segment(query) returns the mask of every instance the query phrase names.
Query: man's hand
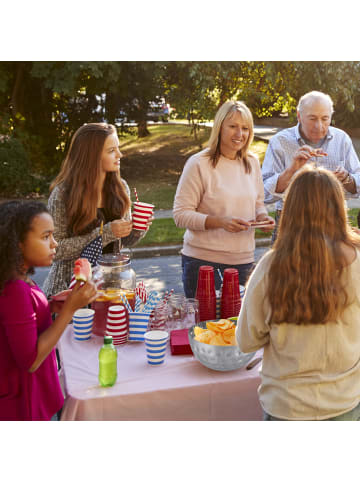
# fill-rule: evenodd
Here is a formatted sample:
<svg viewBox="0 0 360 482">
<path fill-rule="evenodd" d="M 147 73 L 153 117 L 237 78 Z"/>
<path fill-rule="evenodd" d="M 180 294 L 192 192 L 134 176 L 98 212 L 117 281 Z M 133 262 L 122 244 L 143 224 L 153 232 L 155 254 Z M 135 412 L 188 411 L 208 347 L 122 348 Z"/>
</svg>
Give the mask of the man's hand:
<svg viewBox="0 0 360 482">
<path fill-rule="evenodd" d="M 334 173 L 338 180 L 342 183 L 347 177 L 349 173 L 345 169 L 340 166 L 338 166 L 334 172 Z"/>
<path fill-rule="evenodd" d="M 311 158 L 316 157 L 320 157 L 327 156 L 327 153 L 321 149 L 314 149 L 308 145 L 304 145 L 295 152 L 293 157 L 292 162 L 288 168 L 279 175 L 275 191 L 277 193 L 283 193 L 287 188 L 294 174 L 306 164 Z"/>
<path fill-rule="evenodd" d="M 292 160 L 292 164 L 290 168 L 294 173 L 302 167 L 303 167 L 306 162 L 313 157 L 322 157 L 327 156 L 327 153 L 321 149 L 314 149 L 310 146 L 304 145 L 298 149 L 295 153 Z"/>
</svg>

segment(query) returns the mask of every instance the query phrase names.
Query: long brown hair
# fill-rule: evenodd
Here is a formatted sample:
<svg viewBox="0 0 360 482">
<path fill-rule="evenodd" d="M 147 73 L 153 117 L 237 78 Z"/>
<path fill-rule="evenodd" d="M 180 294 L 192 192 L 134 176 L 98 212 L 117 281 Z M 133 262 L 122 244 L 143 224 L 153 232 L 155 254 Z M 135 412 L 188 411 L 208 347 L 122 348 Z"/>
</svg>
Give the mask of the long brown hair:
<svg viewBox="0 0 360 482">
<path fill-rule="evenodd" d="M 50 186 L 50 190 L 62 183 L 65 189 L 65 202 L 68 219 L 68 231 L 72 234 L 82 234 L 97 217 L 97 208 L 99 192 L 99 183 L 101 168 L 101 156 L 105 141 L 109 135 L 117 133 L 114 126 L 106 123 L 91 123 L 82 125 L 73 135 L 68 153 L 62 164 L 60 172 Z M 118 172 L 107 172 L 102 190 L 102 196 L 105 215 L 110 219 L 122 218 L 130 206 L 130 200 Z"/>
<path fill-rule="evenodd" d="M 213 166 L 215 169 L 221 154 L 220 150 L 221 138 L 221 128 L 225 119 L 232 116 L 235 112 L 239 112 L 244 121 L 249 129 L 249 136 L 246 143 L 237 153 L 237 160 L 243 160 L 245 167 L 245 173 L 251 173 L 251 165 L 249 161 L 249 147 L 252 143 L 254 134 L 253 131 L 253 118 L 250 110 L 243 102 L 231 100 L 225 102 L 217 111 L 208 143 L 209 148 L 208 155 Z"/>
<path fill-rule="evenodd" d="M 273 247 L 273 255 L 268 275 L 267 293 L 271 309 L 271 323 L 318 324 L 336 320 L 348 304 L 348 296 L 341 275 L 347 263 L 345 255 L 341 247 L 342 243 L 354 247 L 360 247 L 360 236 L 354 233 L 347 221 L 344 196 L 342 186 L 333 173 L 319 167 L 305 166 L 294 178 L 288 189 L 280 221 L 277 239 Z"/>
</svg>

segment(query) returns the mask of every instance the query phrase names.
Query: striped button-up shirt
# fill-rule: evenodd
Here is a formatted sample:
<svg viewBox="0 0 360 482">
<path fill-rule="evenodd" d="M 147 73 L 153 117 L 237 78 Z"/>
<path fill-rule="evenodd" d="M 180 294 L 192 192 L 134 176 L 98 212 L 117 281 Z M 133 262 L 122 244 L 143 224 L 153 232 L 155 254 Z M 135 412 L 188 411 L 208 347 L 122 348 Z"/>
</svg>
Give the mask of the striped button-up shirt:
<svg viewBox="0 0 360 482">
<path fill-rule="evenodd" d="M 270 140 L 265 156 L 262 168 L 262 172 L 265 192 L 265 203 L 272 203 L 276 201 L 276 209 L 282 209 L 285 192 L 281 193 L 275 192 L 279 176 L 291 165 L 295 151 L 307 143 L 301 136 L 299 128 L 299 123 L 296 126 L 282 130 Z M 358 197 L 360 192 L 360 163 L 357 155 L 354 149 L 351 139 L 344 131 L 330 126 L 328 130 L 327 134 L 321 147 L 328 155 L 323 157 L 314 157 L 310 159 L 316 164 L 332 171 L 334 171 L 340 166 L 351 174 L 355 181 L 356 187 L 356 193 L 352 194 L 345 190 L 346 198 L 351 198 Z"/>
</svg>

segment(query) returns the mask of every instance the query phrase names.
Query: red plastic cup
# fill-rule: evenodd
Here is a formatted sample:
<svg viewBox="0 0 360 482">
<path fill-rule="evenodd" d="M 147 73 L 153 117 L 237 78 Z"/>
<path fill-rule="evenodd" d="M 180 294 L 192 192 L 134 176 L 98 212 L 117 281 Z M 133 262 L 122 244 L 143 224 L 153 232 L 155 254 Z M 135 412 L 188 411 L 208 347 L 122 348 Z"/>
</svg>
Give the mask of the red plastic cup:
<svg viewBox="0 0 360 482">
<path fill-rule="evenodd" d="M 214 270 L 212 266 L 202 265 L 204 266 L 200 266 L 198 274 L 197 287 L 196 294 L 196 298 L 201 297 L 207 297 L 210 295 L 215 294 Z"/>
<path fill-rule="evenodd" d="M 216 298 L 214 276 L 214 269 L 212 266 L 204 265 L 200 266 L 199 270 L 197 283 L 196 298 L 199 302 L 199 315 L 200 321 L 212 320 L 216 319 Z"/>
<path fill-rule="evenodd" d="M 225 268 L 224 273 L 222 290 L 221 303 L 221 318 L 227 318 L 235 316 L 238 316 L 241 306 L 240 288 L 239 281 L 239 276 L 238 271 L 234 268 Z"/>
</svg>

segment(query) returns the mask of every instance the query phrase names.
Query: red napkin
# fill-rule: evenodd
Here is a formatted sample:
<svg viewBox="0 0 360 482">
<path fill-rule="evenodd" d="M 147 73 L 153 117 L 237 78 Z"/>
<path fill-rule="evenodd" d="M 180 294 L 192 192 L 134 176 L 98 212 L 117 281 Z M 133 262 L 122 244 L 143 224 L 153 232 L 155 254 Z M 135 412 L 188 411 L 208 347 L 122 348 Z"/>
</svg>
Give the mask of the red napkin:
<svg viewBox="0 0 360 482">
<path fill-rule="evenodd" d="M 171 351 L 172 355 L 189 354 L 192 354 L 191 345 L 190 347 L 188 336 L 188 329 L 181 329 L 179 330 L 175 330 L 171 331 L 170 336 L 170 343 Z"/>
</svg>

